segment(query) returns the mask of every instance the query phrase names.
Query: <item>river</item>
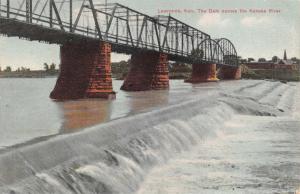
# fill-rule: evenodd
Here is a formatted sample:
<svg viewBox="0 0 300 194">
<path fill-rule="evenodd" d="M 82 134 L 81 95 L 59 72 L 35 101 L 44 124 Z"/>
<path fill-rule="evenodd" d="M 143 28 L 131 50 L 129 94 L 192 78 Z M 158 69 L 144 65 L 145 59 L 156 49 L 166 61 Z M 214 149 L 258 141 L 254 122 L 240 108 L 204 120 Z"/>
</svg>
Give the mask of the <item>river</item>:
<svg viewBox="0 0 300 194">
<path fill-rule="evenodd" d="M 117 93 L 117 99 L 111 101 L 100 99 L 87 99 L 81 100 L 60 102 L 54 101 L 49 98 L 49 94 L 52 90 L 56 82 L 56 78 L 33 79 L 23 78 L 25 79 L 18 78 L 16 79 L 9 78 L 0 80 L 0 86 L 1 90 L 0 97 L 0 121 L 1 125 L 0 132 L 0 149 L 23 143 L 28 141 L 39 140 L 39 138 L 44 137 L 43 139 L 59 134 L 76 132 L 85 128 L 132 114 L 134 114 L 181 101 L 194 92 L 191 84 L 187 84 L 179 80 L 171 81 L 171 91 L 126 92 L 120 90 L 123 81 L 114 80 L 113 83 L 114 88 Z"/>
<path fill-rule="evenodd" d="M 122 81 L 114 81 L 114 86 L 118 99 L 110 101 L 95 99 L 59 102 L 50 100 L 48 96 L 55 83 L 54 77 L 44 79 L 0 79 L 0 121 L 1 125 L 0 134 L 0 193 L 117 193 L 160 194 L 237 193 L 284 193 L 293 194 L 300 186 L 300 83 L 291 83 L 285 84 L 278 82 L 255 80 L 226 81 L 193 85 L 185 83 L 181 80 L 172 80 L 170 90 L 164 91 L 132 92 L 119 91 Z"/>
</svg>

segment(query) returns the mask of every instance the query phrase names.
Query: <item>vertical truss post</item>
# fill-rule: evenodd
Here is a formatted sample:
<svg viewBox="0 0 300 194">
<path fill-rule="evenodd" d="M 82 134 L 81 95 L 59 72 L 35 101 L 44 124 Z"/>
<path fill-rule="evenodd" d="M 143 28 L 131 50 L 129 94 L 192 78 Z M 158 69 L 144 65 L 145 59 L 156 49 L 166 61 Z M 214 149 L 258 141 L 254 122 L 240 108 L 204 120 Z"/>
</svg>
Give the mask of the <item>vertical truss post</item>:
<svg viewBox="0 0 300 194">
<path fill-rule="evenodd" d="M 205 49 L 204 47 L 205 51 L 205 58 L 207 61 L 208 57 L 207 59 L 208 54 L 207 43 L 207 41 L 205 41 Z"/>
<path fill-rule="evenodd" d="M 73 0 L 69 0 L 69 15 L 70 13 L 69 18 L 69 31 L 72 32 L 73 30 L 72 31 L 73 23 Z"/>
<path fill-rule="evenodd" d="M 147 45 L 148 43 L 147 44 L 148 40 L 148 20 L 146 20 L 145 27 L 145 46 L 147 49 Z"/>
<path fill-rule="evenodd" d="M 155 48 L 154 45 L 154 25 L 152 21 L 152 23 L 151 27 L 152 25 L 151 30 L 151 40 L 152 44 L 151 42 L 152 45 L 153 50 Z"/>
<path fill-rule="evenodd" d="M 159 34 L 159 39 L 161 42 L 161 25 L 157 25 L 157 27 Z M 161 48 L 161 45 L 160 46 Z"/>
<path fill-rule="evenodd" d="M 181 50 L 182 48 L 181 53 L 183 56 L 184 48 L 184 33 L 183 32 L 184 28 L 182 24 L 181 35 Z"/>
<path fill-rule="evenodd" d="M 26 0 L 26 22 L 31 23 L 32 23 L 32 0 Z"/>
<path fill-rule="evenodd" d="M 30 10 L 29 8 L 30 14 L 29 13 L 30 18 L 30 23 L 32 23 L 32 19 L 33 7 L 32 0 L 29 0 L 29 4 Z"/>
<path fill-rule="evenodd" d="M 187 56 L 189 52 L 189 35 L 187 33 L 186 35 L 187 45 L 186 43 L 187 47 Z"/>
<path fill-rule="evenodd" d="M 119 18 L 116 18 L 116 43 L 118 43 L 119 33 Z"/>
<path fill-rule="evenodd" d="M 105 0 L 105 11 L 107 14 L 107 0 Z M 105 16 L 106 20 L 104 21 L 106 21 L 106 25 L 108 25 L 108 15 L 106 14 Z"/>
<path fill-rule="evenodd" d="M 199 42 L 199 32 L 197 30 L 197 39 L 196 40 L 197 44 L 197 48 L 198 48 Z"/>
<path fill-rule="evenodd" d="M 176 20 L 176 26 L 175 24 L 176 28 L 176 32 L 175 36 L 176 42 L 176 50 L 175 48 L 176 52 L 177 55 L 178 51 L 179 43 L 178 30 L 178 23 Z"/>
<path fill-rule="evenodd" d="M 174 33 L 175 32 L 171 31 L 171 47 L 172 51 L 174 47 Z"/>
<path fill-rule="evenodd" d="M 52 11 L 53 0 L 50 0 L 49 3 L 49 12 L 50 24 L 50 28 L 54 27 L 53 26 L 53 9 Z"/>
<path fill-rule="evenodd" d="M 136 36 L 138 40 L 139 37 L 139 16 L 137 13 L 136 18 Z M 138 41 L 137 44 L 138 46 Z"/>
<path fill-rule="evenodd" d="M 205 44 L 206 46 L 206 41 L 204 41 L 204 44 L 201 44 L 201 48 L 203 52 L 203 60 L 206 60 L 206 49 L 204 48 L 206 48 Z"/>
<path fill-rule="evenodd" d="M 195 36 L 195 31 L 193 29 L 192 34 L 192 38 L 191 36 L 192 43 L 191 41 L 192 45 L 192 50 L 196 49 L 195 48 L 194 46 Z"/>
<path fill-rule="evenodd" d="M 126 26 L 127 26 L 126 30 L 127 28 L 126 33 L 126 44 L 128 44 L 129 40 L 129 27 L 128 29 L 129 21 L 129 11 L 127 8 L 126 13 Z"/>
<path fill-rule="evenodd" d="M 11 17 L 10 16 L 10 0 L 7 0 L 7 11 L 6 9 L 7 13 L 7 18 Z"/>
</svg>

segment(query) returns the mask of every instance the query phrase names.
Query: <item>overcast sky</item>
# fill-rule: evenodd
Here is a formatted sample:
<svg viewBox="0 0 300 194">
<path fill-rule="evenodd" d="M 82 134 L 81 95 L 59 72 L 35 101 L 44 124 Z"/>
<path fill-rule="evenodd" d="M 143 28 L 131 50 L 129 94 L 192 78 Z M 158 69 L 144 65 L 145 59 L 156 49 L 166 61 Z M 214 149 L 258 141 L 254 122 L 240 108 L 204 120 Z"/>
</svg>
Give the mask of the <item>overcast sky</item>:
<svg viewBox="0 0 300 194">
<path fill-rule="evenodd" d="M 108 2 L 117 2 L 150 15 L 158 15 L 160 11 L 164 12 L 168 10 L 180 10 L 182 13 L 173 13 L 172 16 L 181 20 L 209 34 L 214 38 L 226 37 L 232 41 L 236 47 L 239 55 L 245 58 L 250 57 L 258 58 L 263 57 L 269 59 L 273 56 L 276 55 L 282 58 L 284 49 L 287 50 L 288 57 L 295 57 L 300 58 L 300 0 L 114 0 L 116 1 L 108 0 Z M 3 68 L 8 65 L 12 66 L 14 70 L 18 67 L 25 66 L 34 69 L 41 69 L 44 62 L 59 64 L 59 45 L 51 45 L 12 38 L 0 37 L 0 66 Z M 128 58 L 128 56 L 118 55 L 112 54 L 112 61 L 117 61 Z M 264 9 L 267 13 L 252 13 L 250 9 L 260 10 Z M 237 10 L 237 13 L 222 13 L 223 8 L 225 10 Z M 219 10 L 219 13 L 209 13 L 209 9 Z M 240 9 L 248 11 L 241 14 Z M 96 2 L 102 2 L 105 0 L 93 0 Z M 183 10 L 190 10 L 189 14 Z M 272 8 L 272 12 L 268 11 Z"/>
</svg>

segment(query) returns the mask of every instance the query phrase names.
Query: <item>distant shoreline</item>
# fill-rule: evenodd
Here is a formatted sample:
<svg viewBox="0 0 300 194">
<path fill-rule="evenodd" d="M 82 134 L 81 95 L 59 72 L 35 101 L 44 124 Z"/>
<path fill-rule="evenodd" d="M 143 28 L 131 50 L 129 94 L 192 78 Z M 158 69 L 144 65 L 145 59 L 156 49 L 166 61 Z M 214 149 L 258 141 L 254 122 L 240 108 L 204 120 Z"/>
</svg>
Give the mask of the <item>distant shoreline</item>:
<svg viewBox="0 0 300 194">
<path fill-rule="evenodd" d="M 273 70 L 263 69 L 259 70 L 255 69 L 250 69 L 243 65 L 242 66 L 242 78 L 249 79 L 263 80 L 264 79 L 271 79 L 287 81 L 300 81 L 300 75 L 298 70 L 289 70 L 279 69 Z M 60 71 L 58 70 L 47 71 L 43 70 L 35 70 L 31 71 L 21 71 L 3 72 L 5 71 L 0 72 L 0 78 L 51 78 L 58 77 Z M 176 69 L 176 70 L 171 68 L 169 74 L 169 80 L 178 79 L 186 79 L 190 77 L 191 71 L 184 69 Z M 116 72 L 112 72 L 112 78 L 119 80 L 124 80 L 128 72 L 123 69 L 112 69 Z"/>
<path fill-rule="evenodd" d="M 0 72 L 0 79 L 3 78 L 53 78 L 58 77 L 59 73 L 54 73 L 38 72 L 28 72 L 24 73 L 16 72 Z M 186 79 L 189 77 L 190 73 L 183 72 L 180 72 L 176 73 L 170 73 L 169 78 L 170 79 Z M 125 78 L 125 76 L 119 73 L 114 74 L 113 72 L 112 77 L 113 78 L 119 80 L 124 80 Z"/>
<path fill-rule="evenodd" d="M 53 77 L 57 77 L 59 74 L 59 70 L 48 71 L 40 70 L 36 70 L 32 71 L 20 71 L 4 72 L 0 72 L 0 78 L 42 78 Z"/>
</svg>

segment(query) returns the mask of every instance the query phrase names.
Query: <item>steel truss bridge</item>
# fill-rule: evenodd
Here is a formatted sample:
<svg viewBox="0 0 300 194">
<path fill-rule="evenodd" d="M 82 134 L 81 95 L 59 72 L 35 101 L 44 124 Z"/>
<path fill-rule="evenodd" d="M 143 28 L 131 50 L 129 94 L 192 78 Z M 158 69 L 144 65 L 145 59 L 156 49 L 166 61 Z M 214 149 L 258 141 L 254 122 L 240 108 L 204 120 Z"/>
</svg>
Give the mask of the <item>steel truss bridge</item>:
<svg viewBox="0 0 300 194">
<path fill-rule="evenodd" d="M 212 39 L 210 35 L 184 23 L 170 16 L 163 16 L 161 15 L 152 17 L 117 3 L 110 4 L 96 3 L 96 0 L 0 0 L 0 34 L 7 36 L 12 36 L 30 40 L 35 40 L 48 43 L 62 44 L 73 41 L 103 41 L 111 43 L 113 52 L 131 54 L 140 50 L 152 50 L 168 54 L 170 60 L 188 63 L 213 63 L 224 65 L 238 66 L 237 52 L 232 42 L 225 38 L 217 39 Z"/>
</svg>

